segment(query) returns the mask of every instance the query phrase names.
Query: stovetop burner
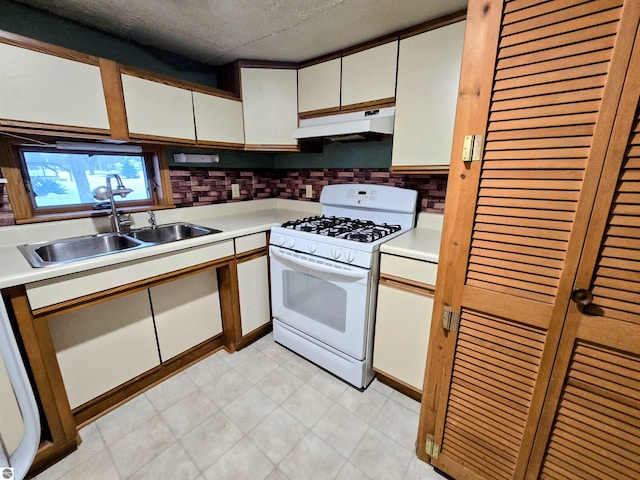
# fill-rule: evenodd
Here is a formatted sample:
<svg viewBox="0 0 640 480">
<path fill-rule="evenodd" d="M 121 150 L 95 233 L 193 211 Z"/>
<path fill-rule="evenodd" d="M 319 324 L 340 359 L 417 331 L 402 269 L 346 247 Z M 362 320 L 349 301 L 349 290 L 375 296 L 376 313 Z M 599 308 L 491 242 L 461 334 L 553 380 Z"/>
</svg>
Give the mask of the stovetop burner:
<svg viewBox="0 0 640 480">
<path fill-rule="evenodd" d="M 324 216 L 307 217 L 303 219 L 285 222 L 282 227 L 321 235 L 365 243 L 371 243 L 384 237 L 400 230 L 401 225 L 375 224 L 374 222 L 366 220 L 353 219 L 346 217 L 328 217 Z"/>
</svg>

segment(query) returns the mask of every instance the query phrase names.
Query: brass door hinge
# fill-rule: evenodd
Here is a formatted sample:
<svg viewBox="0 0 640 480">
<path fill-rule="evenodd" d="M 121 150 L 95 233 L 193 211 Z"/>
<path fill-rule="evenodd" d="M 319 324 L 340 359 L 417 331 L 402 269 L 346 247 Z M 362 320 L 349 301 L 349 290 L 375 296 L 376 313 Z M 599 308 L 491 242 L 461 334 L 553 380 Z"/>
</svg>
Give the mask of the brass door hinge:
<svg viewBox="0 0 640 480">
<path fill-rule="evenodd" d="M 438 459 L 439 449 L 439 445 L 434 442 L 434 438 L 432 434 L 427 434 L 426 441 L 425 449 L 425 453 L 434 459 Z"/>
<path fill-rule="evenodd" d="M 442 326 L 444 330 L 451 331 L 457 331 L 459 327 L 460 319 L 460 312 L 454 312 L 450 306 L 445 306 L 443 311 L 442 320 Z"/>
<path fill-rule="evenodd" d="M 482 160 L 481 159 L 483 140 L 483 135 L 466 135 L 464 138 L 462 155 L 461 156 L 463 162 L 476 161 Z"/>
</svg>

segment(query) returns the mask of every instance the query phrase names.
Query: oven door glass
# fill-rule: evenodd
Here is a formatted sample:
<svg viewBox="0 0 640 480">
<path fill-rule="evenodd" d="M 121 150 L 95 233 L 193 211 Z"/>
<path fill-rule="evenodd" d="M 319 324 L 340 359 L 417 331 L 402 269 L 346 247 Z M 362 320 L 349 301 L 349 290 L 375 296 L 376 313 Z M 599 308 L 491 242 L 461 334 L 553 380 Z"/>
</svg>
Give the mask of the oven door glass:
<svg viewBox="0 0 640 480">
<path fill-rule="evenodd" d="M 274 316 L 283 322 L 357 359 L 365 358 L 365 336 L 368 325 L 368 300 L 370 271 L 363 269 L 271 246 L 271 270 L 272 308 Z"/>
</svg>

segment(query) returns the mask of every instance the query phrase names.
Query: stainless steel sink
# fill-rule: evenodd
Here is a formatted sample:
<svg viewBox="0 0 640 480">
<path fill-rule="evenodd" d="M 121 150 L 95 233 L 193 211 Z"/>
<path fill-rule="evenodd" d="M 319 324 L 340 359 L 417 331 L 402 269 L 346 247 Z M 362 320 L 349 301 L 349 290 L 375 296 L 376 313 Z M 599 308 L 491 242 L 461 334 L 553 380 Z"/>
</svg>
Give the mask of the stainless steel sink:
<svg viewBox="0 0 640 480">
<path fill-rule="evenodd" d="M 44 267 L 77 261 L 134 249 L 142 248 L 164 243 L 172 242 L 222 232 L 219 230 L 187 223 L 175 223 L 133 230 L 127 234 L 121 233 L 108 233 L 70 238 L 17 246 L 33 267 Z"/>
<path fill-rule="evenodd" d="M 37 267 L 66 263 L 146 246 L 141 241 L 118 233 L 105 233 L 94 235 L 70 238 L 26 245 L 22 245 L 18 247 L 32 266 Z"/>
<path fill-rule="evenodd" d="M 165 243 L 197 237 L 214 233 L 219 233 L 222 231 L 197 225 L 186 223 L 176 223 L 172 224 L 160 225 L 156 227 L 150 227 L 131 231 L 127 235 L 144 242 L 153 243 Z"/>
</svg>

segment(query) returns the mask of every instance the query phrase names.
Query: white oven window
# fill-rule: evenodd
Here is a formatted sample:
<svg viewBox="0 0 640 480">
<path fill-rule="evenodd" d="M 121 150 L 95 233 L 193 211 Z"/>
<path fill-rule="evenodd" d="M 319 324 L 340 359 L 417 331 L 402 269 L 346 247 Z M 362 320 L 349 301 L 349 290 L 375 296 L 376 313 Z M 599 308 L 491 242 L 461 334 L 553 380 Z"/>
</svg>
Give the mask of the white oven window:
<svg viewBox="0 0 640 480">
<path fill-rule="evenodd" d="M 347 293 L 345 289 L 323 279 L 301 272 L 289 270 L 283 272 L 283 300 L 285 307 L 334 330 L 345 333 L 347 306 Z"/>
</svg>

